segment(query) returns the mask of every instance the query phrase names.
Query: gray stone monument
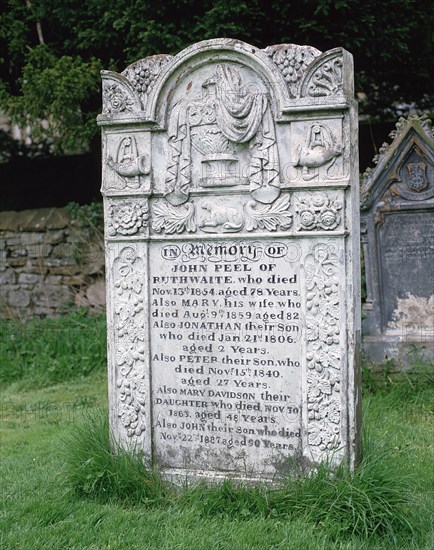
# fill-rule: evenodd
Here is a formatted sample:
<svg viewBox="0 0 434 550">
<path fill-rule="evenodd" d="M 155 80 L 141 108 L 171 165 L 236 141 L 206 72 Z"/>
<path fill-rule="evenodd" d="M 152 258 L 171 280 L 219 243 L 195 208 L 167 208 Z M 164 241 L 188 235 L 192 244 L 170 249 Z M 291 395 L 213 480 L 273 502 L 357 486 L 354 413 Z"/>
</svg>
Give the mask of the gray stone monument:
<svg viewBox="0 0 434 550">
<path fill-rule="evenodd" d="M 375 167 L 364 174 L 361 191 L 361 230 L 365 261 L 367 292 L 367 300 L 364 306 L 363 335 L 363 346 L 366 356 L 373 361 L 396 359 L 404 365 L 409 364 L 414 353 L 434 361 L 434 143 L 430 120 L 424 117 L 411 116 L 407 119 L 400 119 L 391 135 L 393 139 L 392 144 L 384 143 L 378 156 L 374 159 Z"/>
<path fill-rule="evenodd" d="M 121 74 L 103 71 L 103 111 L 98 119 L 102 129 L 106 245 L 110 415 L 113 436 L 127 449 L 138 449 L 170 479 L 209 479 L 270 480 L 285 474 L 295 465 L 308 468 L 325 460 L 355 464 L 359 446 L 360 384 L 357 357 L 359 341 L 359 219 L 356 105 L 353 99 L 353 68 L 351 55 L 339 48 L 323 53 L 311 47 L 286 44 L 260 49 L 233 39 L 216 39 L 195 44 L 175 56 L 155 55 L 132 64 Z"/>
</svg>

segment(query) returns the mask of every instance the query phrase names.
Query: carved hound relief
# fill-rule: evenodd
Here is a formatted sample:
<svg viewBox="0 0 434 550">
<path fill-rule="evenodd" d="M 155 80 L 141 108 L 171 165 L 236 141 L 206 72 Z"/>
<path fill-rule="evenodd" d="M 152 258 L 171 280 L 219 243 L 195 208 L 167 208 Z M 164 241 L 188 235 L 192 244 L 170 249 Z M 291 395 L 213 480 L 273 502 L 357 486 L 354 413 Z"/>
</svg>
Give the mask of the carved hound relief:
<svg viewBox="0 0 434 550">
<path fill-rule="evenodd" d="M 200 225 L 201 230 L 205 232 L 215 233 L 220 231 L 225 232 L 236 232 L 241 230 L 244 225 L 244 215 L 241 210 L 234 206 L 227 206 L 206 200 L 201 203 L 201 208 L 206 214 Z"/>
</svg>

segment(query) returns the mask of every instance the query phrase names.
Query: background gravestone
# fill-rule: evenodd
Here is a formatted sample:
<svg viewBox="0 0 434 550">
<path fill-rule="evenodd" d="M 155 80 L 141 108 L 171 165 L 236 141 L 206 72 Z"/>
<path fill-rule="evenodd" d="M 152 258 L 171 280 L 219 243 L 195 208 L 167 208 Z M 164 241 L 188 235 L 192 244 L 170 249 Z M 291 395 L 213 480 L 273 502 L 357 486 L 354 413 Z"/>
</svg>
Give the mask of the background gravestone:
<svg viewBox="0 0 434 550">
<path fill-rule="evenodd" d="M 197 43 L 174 57 L 160 54 L 134 63 L 121 74 L 103 71 L 103 111 L 99 118 L 103 136 L 103 191 L 105 205 L 107 296 L 111 427 L 117 440 L 126 448 L 139 449 L 171 478 L 206 478 L 269 479 L 286 473 L 293 458 L 300 468 L 329 459 L 339 464 L 344 458 L 354 467 L 359 445 L 360 386 L 357 356 L 359 336 L 359 249 L 357 123 L 353 93 L 352 56 L 340 48 L 323 53 L 309 46 L 279 45 L 260 50 L 237 40 L 219 39 Z"/>
<path fill-rule="evenodd" d="M 434 145 L 430 119 L 412 116 L 407 119 L 400 119 L 391 135 L 394 139 L 391 145 L 385 143 L 375 161 L 377 167 L 365 173 L 361 190 L 361 220 L 366 272 L 367 300 L 364 306 L 363 344 L 366 355 L 372 360 L 376 361 L 393 358 L 408 362 L 412 352 L 417 351 L 426 358 L 434 359 Z"/>
</svg>

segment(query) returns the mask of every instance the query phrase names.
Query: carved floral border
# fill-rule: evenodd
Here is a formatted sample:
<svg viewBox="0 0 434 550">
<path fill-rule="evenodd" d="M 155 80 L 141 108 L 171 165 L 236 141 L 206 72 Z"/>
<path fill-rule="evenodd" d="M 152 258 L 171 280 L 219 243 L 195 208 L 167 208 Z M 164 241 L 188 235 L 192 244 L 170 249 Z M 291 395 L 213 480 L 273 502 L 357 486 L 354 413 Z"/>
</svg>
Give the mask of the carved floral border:
<svg viewBox="0 0 434 550">
<path fill-rule="evenodd" d="M 306 258 L 305 269 L 306 299 L 306 335 L 307 383 L 307 437 L 309 446 L 321 454 L 327 452 L 336 450 L 342 446 L 341 437 L 341 402 L 340 391 L 341 369 L 340 334 L 341 329 L 339 297 L 338 260 L 334 246 L 330 244 L 320 243 L 314 245 Z"/>
<path fill-rule="evenodd" d="M 268 231 L 286 231 L 294 229 L 293 223 L 294 211 L 296 215 L 296 231 L 333 231 L 342 229 L 343 213 L 343 199 L 337 193 L 333 195 L 324 192 L 306 194 L 294 194 L 296 201 L 296 206 L 291 208 L 291 194 L 283 194 L 270 205 L 263 205 L 253 200 L 249 200 L 235 212 L 234 204 L 226 206 L 215 204 L 215 212 L 224 218 L 225 212 L 234 212 L 237 216 L 232 222 L 228 219 L 215 228 L 215 233 L 233 233 L 244 230 L 250 232 L 258 229 Z M 179 234 L 185 232 L 194 233 L 198 231 L 209 232 L 199 221 L 198 210 L 204 207 L 201 202 L 188 202 L 179 206 L 174 206 L 162 199 L 152 205 L 152 230 L 158 233 Z M 209 216 L 213 217 L 213 205 L 207 205 Z"/>
</svg>

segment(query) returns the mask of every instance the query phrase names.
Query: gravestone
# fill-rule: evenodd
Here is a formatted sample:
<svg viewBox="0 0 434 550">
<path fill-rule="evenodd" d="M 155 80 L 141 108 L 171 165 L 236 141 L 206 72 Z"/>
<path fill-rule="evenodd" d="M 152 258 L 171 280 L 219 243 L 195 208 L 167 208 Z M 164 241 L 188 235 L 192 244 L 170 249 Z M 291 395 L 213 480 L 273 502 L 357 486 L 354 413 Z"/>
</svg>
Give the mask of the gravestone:
<svg viewBox="0 0 434 550">
<path fill-rule="evenodd" d="M 267 480 L 284 475 L 291 467 L 306 468 L 326 460 L 356 464 L 358 448 L 360 401 L 357 356 L 359 336 L 359 224 L 356 104 L 353 99 L 352 55 L 339 48 L 323 53 L 311 47 L 286 44 L 260 49 L 233 39 L 216 39 L 195 44 L 175 56 L 158 55 L 135 62 L 121 74 L 103 71 L 103 111 L 98 120 L 102 128 L 106 247 L 110 415 L 112 434 L 124 448 L 139 450 L 169 478 Z"/>
<path fill-rule="evenodd" d="M 366 356 L 373 361 L 396 359 L 405 365 L 410 363 L 414 353 L 434 361 L 434 142 L 430 119 L 413 115 L 407 119 L 401 118 L 391 134 L 392 144 L 384 143 L 378 155 L 374 160 L 376 166 L 364 173 L 361 191 L 361 229 L 366 271 L 367 299 L 364 305 L 363 336 L 363 346 Z"/>
</svg>

